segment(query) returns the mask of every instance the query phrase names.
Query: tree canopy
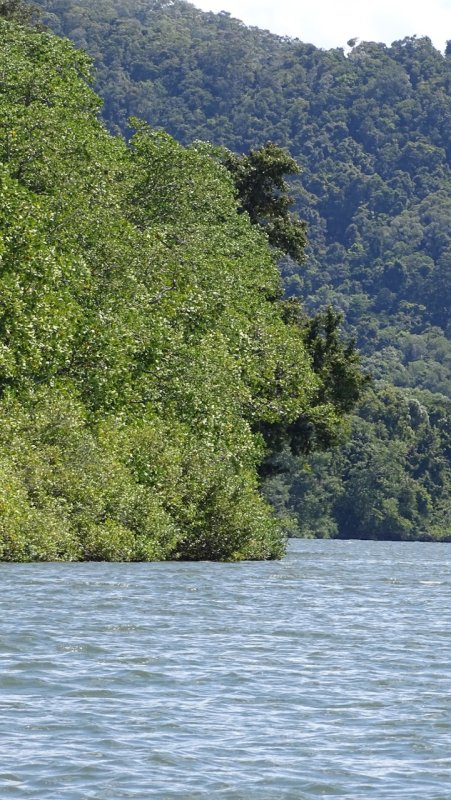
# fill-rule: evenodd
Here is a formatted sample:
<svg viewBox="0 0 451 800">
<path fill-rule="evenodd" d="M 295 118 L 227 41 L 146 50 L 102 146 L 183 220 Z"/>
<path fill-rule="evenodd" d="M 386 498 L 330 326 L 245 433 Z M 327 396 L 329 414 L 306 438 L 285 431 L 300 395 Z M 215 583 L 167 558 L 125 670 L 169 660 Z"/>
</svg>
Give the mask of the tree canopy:
<svg viewBox="0 0 451 800">
<path fill-rule="evenodd" d="M 241 211 L 231 172 L 200 143 L 187 147 L 137 119 L 130 143 L 111 135 L 98 119 L 99 101 L 91 87 L 90 58 L 53 34 L 28 25 L 15 14 L 0 17 L 0 55 L 3 68 L 0 78 L 0 557 L 7 560 L 84 559 L 139 560 L 173 558 L 248 559 L 280 557 L 284 549 L 283 528 L 260 493 L 258 467 L 268 453 L 263 426 L 289 425 L 310 412 L 315 423 L 337 436 L 344 423 L 342 408 L 326 390 L 327 377 L 315 368 L 302 327 L 285 313 L 279 271 L 265 231 Z"/>
</svg>

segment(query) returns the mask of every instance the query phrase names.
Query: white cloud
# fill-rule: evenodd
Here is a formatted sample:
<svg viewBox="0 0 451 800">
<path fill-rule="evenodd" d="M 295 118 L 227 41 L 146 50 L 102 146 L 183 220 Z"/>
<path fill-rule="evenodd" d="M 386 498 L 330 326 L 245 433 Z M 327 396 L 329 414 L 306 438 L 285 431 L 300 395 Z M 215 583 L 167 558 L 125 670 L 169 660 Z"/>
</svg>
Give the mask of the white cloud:
<svg viewBox="0 0 451 800">
<path fill-rule="evenodd" d="M 426 3 L 415 0 L 323 0 L 312 0 L 308 3 L 303 0 L 261 0 L 194 0 L 195 5 L 200 8 L 217 12 L 223 10 L 242 20 L 247 24 L 265 28 L 281 35 L 289 35 L 325 48 L 345 45 L 348 39 L 355 37 L 366 40 L 384 41 L 388 44 L 395 40 L 416 34 L 420 36 L 429 36 L 437 47 L 443 50 L 446 40 L 451 39 L 451 0 L 430 0 Z"/>
</svg>

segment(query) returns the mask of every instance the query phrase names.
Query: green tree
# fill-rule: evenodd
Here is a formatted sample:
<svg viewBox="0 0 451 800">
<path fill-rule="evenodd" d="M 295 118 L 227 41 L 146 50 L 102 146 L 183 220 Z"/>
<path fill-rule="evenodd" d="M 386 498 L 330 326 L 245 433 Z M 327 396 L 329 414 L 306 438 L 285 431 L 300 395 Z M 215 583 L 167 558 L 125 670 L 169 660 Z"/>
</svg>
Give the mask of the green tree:
<svg viewBox="0 0 451 800">
<path fill-rule="evenodd" d="M 20 0 L 0 0 L 0 18 L 13 20 L 19 24 L 34 27 L 38 27 L 37 21 L 39 20 L 40 15 L 38 7 Z"/>
<path fill-rule="evenodd" d="M 267 235 L 269 243 L 283 254 L 287 255 L 299 262 L 303 260 L 306 241 L 305 224 L 293 213 L 288 210 L 294 201 L 288 194 L 289 186 L 285 179 L 286 176 L 299 174 L 300 170 L 294 159 L 274 143 L 268 142 L 262 148 L 251 149 L 247 155 L 240 156 L 230 152 L 224 156 L 223 162 L 232 175 L 237 190 L 240 210 L 247 212 L 252 223 L 261 226 Z"/>
</svg>

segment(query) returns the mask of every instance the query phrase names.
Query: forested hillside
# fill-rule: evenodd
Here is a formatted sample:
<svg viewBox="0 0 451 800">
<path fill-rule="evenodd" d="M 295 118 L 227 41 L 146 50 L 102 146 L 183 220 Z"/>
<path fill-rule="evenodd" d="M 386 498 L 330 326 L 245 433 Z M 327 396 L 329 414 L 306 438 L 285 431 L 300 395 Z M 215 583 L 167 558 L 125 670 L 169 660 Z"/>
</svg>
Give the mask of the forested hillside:
<svg viewBox="0 0 451 800">
<path fill-rule="evenodd" d="M 286 257 L 282 265 L 286 293 L 301 297 L 309 313 L 331 305 L 344 314 L 346 330 L 354 336 L 376 383 L 359 414 L 354 417 L 350 443 L 332 454 L 294 460 L 288 450 L 266 478 L 265 489 L 273 504 L 291 519 L 292 531 L 324 536 L 433 537 L 451 536 L 450 443 L 449 398 L 451 385 L 450 306 L 451 268 L 451 46 L 444 57 L 427 38 L 407 38 L 387 46 L 373 42 L 351 43 L 350 48 L 324 51 L 310 44 L 247 27 L 227 14 L 202 13 L 186 2 L 158 0 L 38 0 L 46 21 L 56 32 L 67 35 L 95 57 L 97 85 L 105 103 L 103 113 L 109 126 L 128 135 L 127 118 L 132 113 L 165 130 L 186 144 L 199 138 L 243 153 L 270 140 L 288 149 L 303 170 L 291 183 L 301 217 L 306 220 L 309 240 L 308 257 L 302 266 Z"/>
<path fill-rule="evenodd" d="M 186 148 L 137 120 L 130 144 L 110 134 L 98 120 L 99 102 L 91 87 L 89 58 L 67 41 L 27 24 L 27 9 L 15 0 L 0 4 L 0 434 L 0 558 L 7 560 L 106 559 L 116 560 L 277 558 L 284 552 L 284 532 L 259 492 L 258 465 L 297 436 L 295 450 L 311 449 L 315 440 L 334 441 L 343 425 L 345 406 L 359 396 L 362 381 L 354 352 L 323 346 L 327 365 L 339 364 L 349 377 L 350 395 L 346 401 L 334 392 L 334 380 L 312 356 L 323 340 L 321 333 L 283 301 L 276 258 L 263 231 L 239 211 L 231 174 L 201 144 Z"/>
<path fill-rule="evenodd" d="M 451 349 L 446 335 L 450 317 L 451 273 L 451 59 L 436 51 L 428 39 L 407 38 L 390 46 L 364 42 L 353 47 L 347 56 L 342 49 L 323 51 L 311 45 L 247 27 L 225 14 L 204 13 L 179 0 L 103 0 L 92 5 L 88 0 L 38 0 L 47 22 L 90 52 L 96 63 L 97 86 L 105 103 L 104 115 L 109 124 L 126 132 L 128 115 L 135 115 L 161 127 L 185 144 L 201 138 L 243 153 L 270 140 L 288 149 L 303 169 L 295 184 L 299 214 L 308 222 L 309 258 L 302 270 L 287 262 L 285 272 L 287 291 L 300 294 L 309 309 L 316 309 L 330 302 L 343 311 L 376 379 L 383 376 L 399 386 L 418 387 L 451 394 Z"/>
</svg>

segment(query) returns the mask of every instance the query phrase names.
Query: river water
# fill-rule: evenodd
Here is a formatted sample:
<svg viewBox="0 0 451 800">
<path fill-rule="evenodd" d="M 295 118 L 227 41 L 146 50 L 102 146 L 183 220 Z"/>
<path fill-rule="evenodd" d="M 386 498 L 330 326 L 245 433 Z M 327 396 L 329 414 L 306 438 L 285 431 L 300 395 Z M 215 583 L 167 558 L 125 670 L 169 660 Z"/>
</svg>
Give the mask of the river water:
<svg viewBox="0 0 451 800">
<path fill-rule="evenodd" d="M 355 800 L 449 800 L 451 796 L 451 546 L 442 544 L 317 541 L 292 541 L 285 561 L 261 563 L 64 564 L 0 565 L 0 800 L 97 800 L 148 799 L 309 800 L 328 797 Z"/>
</svg>

